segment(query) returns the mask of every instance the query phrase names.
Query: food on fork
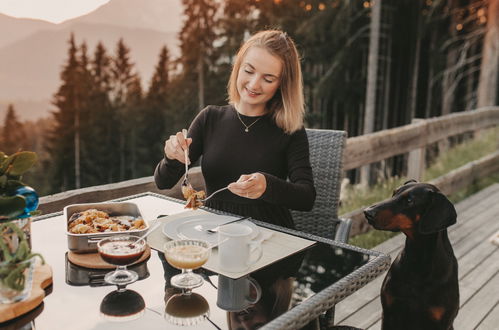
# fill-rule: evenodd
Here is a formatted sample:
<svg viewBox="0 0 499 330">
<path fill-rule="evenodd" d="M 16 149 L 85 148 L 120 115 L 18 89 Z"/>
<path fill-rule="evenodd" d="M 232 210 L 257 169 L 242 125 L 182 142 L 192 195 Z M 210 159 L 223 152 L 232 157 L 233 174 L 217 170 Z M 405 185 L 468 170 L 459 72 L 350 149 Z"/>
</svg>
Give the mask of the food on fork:
<svg viewBox="0 0 499 330">
<path fill-rule="evenodd" d="M 198 191 L 195 190 L 190 183 L 186 185 L 182 185 L 181 190 L 184 197 L 187 201 L 185 208 L 190 208 L 194 210 L 201 206 L 203 206 L 203 202 L 202 201 L 206 196 L 205 191 L 202 190 Z"/>
<path fill-rule="evenodd" d="M 143 219 L 125 215 L 117 216 L 111 216 L 107 213 L 96 209 L 89 209 L 82 212 L 73 213 L 68 222 L 68 231 L 74 234 L 83 234 L 105 232 L 114 232 L 145 229 L 146 225 Z"/>
</svg>

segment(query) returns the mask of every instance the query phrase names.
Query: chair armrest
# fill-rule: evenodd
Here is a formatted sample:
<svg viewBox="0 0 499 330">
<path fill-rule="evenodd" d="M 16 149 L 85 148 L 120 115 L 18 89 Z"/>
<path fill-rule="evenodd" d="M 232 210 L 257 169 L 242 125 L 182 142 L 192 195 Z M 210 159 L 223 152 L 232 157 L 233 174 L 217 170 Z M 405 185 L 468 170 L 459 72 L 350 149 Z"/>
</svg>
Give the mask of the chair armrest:
<svg viewBox="0 0 499 330">
<path fill-rule="evenodd" d="M 338 218 L 339 222 L 337 225 L 336 232 L 334 240 L 337 241 L 344 243 L 347 243 L 349 238 L 349 234 L 351 229 L 352 224 L 352 220 L 350 218 L 346 219 L 344 219 Z"/>
</svg>

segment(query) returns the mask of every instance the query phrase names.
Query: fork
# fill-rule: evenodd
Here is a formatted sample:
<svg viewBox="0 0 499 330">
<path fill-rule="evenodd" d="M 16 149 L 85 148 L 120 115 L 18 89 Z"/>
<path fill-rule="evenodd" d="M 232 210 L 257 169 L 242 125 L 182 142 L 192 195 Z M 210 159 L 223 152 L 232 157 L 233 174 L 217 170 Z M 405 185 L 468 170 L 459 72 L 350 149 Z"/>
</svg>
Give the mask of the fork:
<svg viewBox="0 0 499 330">
<path fill-rule="evenodd" d="M 220 192 L 228 189 L 228 186 L 224 187 L 215 191 L 207 197 L 203 199 L 199 199 L 199 201 L 203 202 L 203 203 L 207 201 L 207 200 L 211 198 L 216 194 Z M 255 178 L 253 177 L 252 177 L 245 182 L 247 182 L 251 181 Z"/>
<path fill-rule="evenodd" d="M 188 150 L 186 149 L 184 150 L 185 166 L 185 173 L 184 178 L 181 185 L 185 187 L 188 186 L 189 186 L 188 175 Z M 187 139 L 187 131 L 186 129 L 182 129 L 182 133 L 184 137 L 184 139 Z"/>
<path fill-rule="evenodd" d="M 210 229 L 206 229 L 207 232 L 212 233 L 217 233 L 220 228 L 221 227 L 231 223 L 239 222 L 248 219 L 252 217 L 243 217 L 238 219 L 237 219 L 226 222 L 219 225 L 215 227 Z"/>
<path fill-rule="evenodd" d="M 207 201 L 207 200 L 211 198 L 216 194 L 220 192 L 228 189 L 228 185 L 227 187 L 222 188 L 215 191 L 207 197 L 203 199 L 199 199 L 199 201 L 203 202 L 203 203 Z"/>
</svg>

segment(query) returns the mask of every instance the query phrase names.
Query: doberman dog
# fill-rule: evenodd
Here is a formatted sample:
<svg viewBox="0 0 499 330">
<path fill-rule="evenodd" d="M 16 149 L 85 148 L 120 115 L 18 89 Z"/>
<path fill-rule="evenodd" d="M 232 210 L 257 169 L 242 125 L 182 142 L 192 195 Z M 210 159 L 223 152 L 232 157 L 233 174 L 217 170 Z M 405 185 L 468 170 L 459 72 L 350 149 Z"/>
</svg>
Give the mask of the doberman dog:
<svg viewBox="0 0 499 330">
<path fill-rule="evenodd" d="M 393 262 L 384 280 L 381 290 L 381 299 L 383 310 L 382 329 L 387 330 L 395 329 L 400 330 L 453 329 L 453 322 L 458 312 L 459 306 L 458 266 L 447 232 L 447 227 L 455 224 L 457 215 L 453 205 L 434 185 L 416 182 L 411 180 L 395 190 L 392 198 L 371 206 L 364 210 L 365 217 L 373 227 L 380 230 L 401 231 L 406 235 L 405 247 Z"/>
</svg>

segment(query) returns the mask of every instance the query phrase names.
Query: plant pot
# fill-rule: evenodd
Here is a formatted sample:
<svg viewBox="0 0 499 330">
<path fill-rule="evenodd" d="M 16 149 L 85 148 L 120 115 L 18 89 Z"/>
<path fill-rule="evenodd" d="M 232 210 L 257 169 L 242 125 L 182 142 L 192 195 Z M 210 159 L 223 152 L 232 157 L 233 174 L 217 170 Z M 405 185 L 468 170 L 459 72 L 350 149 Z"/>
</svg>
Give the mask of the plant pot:
<svg viewBox="0 0 499 330">
<path fill-rule="evenodd" d="M 5 304 L 18 302 L 27 299 L 31 293 L 33 278 L 34 267 L 36 262 L 36 257 L 31 258 L 18 263 L 0 262 L 0 303 Z"/>
</svg>

